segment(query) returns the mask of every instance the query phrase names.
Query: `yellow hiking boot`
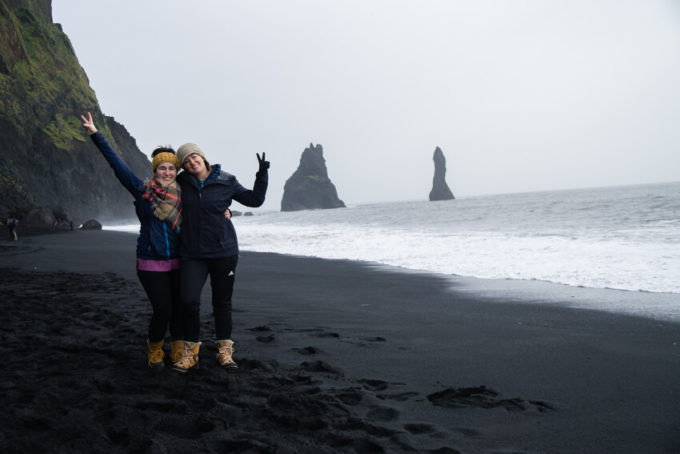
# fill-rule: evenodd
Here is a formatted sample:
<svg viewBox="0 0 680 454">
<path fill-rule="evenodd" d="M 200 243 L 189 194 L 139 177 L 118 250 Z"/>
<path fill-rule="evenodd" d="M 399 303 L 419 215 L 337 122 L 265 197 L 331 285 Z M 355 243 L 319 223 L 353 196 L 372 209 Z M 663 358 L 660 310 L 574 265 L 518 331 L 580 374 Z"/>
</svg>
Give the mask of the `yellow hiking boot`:
<svg viewBox="0 0 680 454">
<path fill-rule="evenodd" d="M 159 369 L 164 367 L 163 359 L 164 357 L 164 353 L 162 349 L 163 345 L 163 341 L 152 343 L 147 338 L 148 353 L 147 351 L 148 361 L 148 366 L 153 369 Z"/>
<path fill-rule="evenodd" d="M 198 361 L 199 359 L 200 342 L 192 342 L 184 341 L 184 350 L 181 359 L 173 364 L 173 370 L 183 373 L 185 373 L 193 368 L 198 369 L 199 367 Z"/>
<path fill-rule="evenodd" d="M 181 360 L 184 350 L 184 340 L 175 340 L 171 341 L 171 345 L 170 360 L 173 364 Z"/>
<path fill-rule="evenodd" d="M 218 349 L 218 353 L 217 357 L 219 364 L 223 367 L 231 369 L 235 369 L 238 367 L 236 362 L 233 360 L 232 356 L 234 352 L 234 342 L 231 340 L 218 340 L 216 342 Z"/>
</svg>

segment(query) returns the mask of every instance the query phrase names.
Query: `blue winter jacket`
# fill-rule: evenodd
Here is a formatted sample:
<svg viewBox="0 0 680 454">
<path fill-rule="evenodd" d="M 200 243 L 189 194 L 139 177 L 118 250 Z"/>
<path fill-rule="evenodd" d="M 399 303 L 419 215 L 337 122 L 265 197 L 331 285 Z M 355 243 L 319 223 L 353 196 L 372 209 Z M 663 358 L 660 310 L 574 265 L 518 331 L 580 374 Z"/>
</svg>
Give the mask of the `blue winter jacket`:
<svg viewBox="0 0 680 454">
<path fill-rule="evenodd" d="M 248 190 L 239 183 L 234 176 L 221 170 L 220 164 L 214 164 L 209 176 L 202 185 L 196 177 L 185 171 L 180 172 L 177 178 L 182 190 L 183 219 L 181 234 L 182 239 L 180 253 L 182 259 L 189 258 L 209 258 L 226 257 L 239 254 L 237 236 L 232 222 L 223 215 L 234 199 L 243 205 L 251 207 L 259 207 L 264 203 L 268 182 L 268 170 L 264 170 L 257 172 L 253 190 Z"/>
<path fill-rule="evenodd" d="M 140 222 L 140 232 L 137 242 L 136 254 L 138 258 L 153 260 L 164 260 L 178 258 L 180 236 L 173 230 L 168 222 L 158 219 L 154 214 L 151 206 L 151 202 L 142 198 L 144 182 L 133 173 L 121 159 L 101 132 L 97 132 L 90 136 L 93 141 L 114 171 L 115 175 L 122 184 L 133 196 L 137 216 Z"/>
</svg>

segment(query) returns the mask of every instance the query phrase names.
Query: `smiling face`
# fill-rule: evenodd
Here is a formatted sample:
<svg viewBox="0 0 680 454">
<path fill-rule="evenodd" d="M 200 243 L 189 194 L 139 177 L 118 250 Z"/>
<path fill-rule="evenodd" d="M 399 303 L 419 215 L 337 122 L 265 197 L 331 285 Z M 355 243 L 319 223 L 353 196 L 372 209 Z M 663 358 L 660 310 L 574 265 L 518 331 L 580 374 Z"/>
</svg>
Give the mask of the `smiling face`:
<svg viewBox="0 0 680 454">
<path fill-rule="evenodd" d="M 164 186 L 166 186 L 174 182 L 176 178 L 177 174 L 177 169 L 174 164 L 167 162 L 163 162 L 157 166 L 154 176 L 157 182 Z"/>
<path fill-rule="evenodd" d="M 184 161 L 183 168 L 188 172 L 192 174 L 201 180 L 205 180 L 209 174 L 209 172 L 206 166 L 204 158 L 198 154 L 194 153 L 187 157 Z"/>
</svg>

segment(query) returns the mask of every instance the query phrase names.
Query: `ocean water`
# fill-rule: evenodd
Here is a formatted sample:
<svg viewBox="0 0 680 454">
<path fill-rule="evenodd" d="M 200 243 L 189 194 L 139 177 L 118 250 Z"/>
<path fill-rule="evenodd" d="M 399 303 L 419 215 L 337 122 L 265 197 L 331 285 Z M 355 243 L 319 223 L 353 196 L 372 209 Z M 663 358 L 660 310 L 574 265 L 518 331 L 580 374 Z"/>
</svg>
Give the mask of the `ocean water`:
<svg viewBox="0 0 680 454">
<path fill-rule="evenodd" d="M 264 212 L 253 210 L 254 216 L 234 218 L 241 249 L 326 258 L 360 260 L 408 269 L 453 275 L 483 278 L 544 281 L 582 287 L 619 289 L 638 292 L 680 293 L 680 183 L 480 196 L 439 202 L 413 201 L 359 205 L 341 209 L 288 212 Z"/>
</svg>

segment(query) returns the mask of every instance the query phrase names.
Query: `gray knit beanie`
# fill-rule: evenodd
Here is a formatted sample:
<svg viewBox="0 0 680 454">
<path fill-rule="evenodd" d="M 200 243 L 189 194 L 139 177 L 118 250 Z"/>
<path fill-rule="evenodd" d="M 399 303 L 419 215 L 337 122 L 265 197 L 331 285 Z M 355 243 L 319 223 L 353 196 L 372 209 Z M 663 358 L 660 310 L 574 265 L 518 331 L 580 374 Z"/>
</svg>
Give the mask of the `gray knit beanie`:
<svg viewBox="0 0 680 454">
<path fill-rule="evenodd" d="M 192 143 L 186 143 L 181 146 L 177 149 L 176 155 L 180 163 L 180 166 L 183 166 L 186 159 L 192 154 L 197 154 L 207 161 L 205 155 L 201 149 L 196 144 Z"/>
</svg>

